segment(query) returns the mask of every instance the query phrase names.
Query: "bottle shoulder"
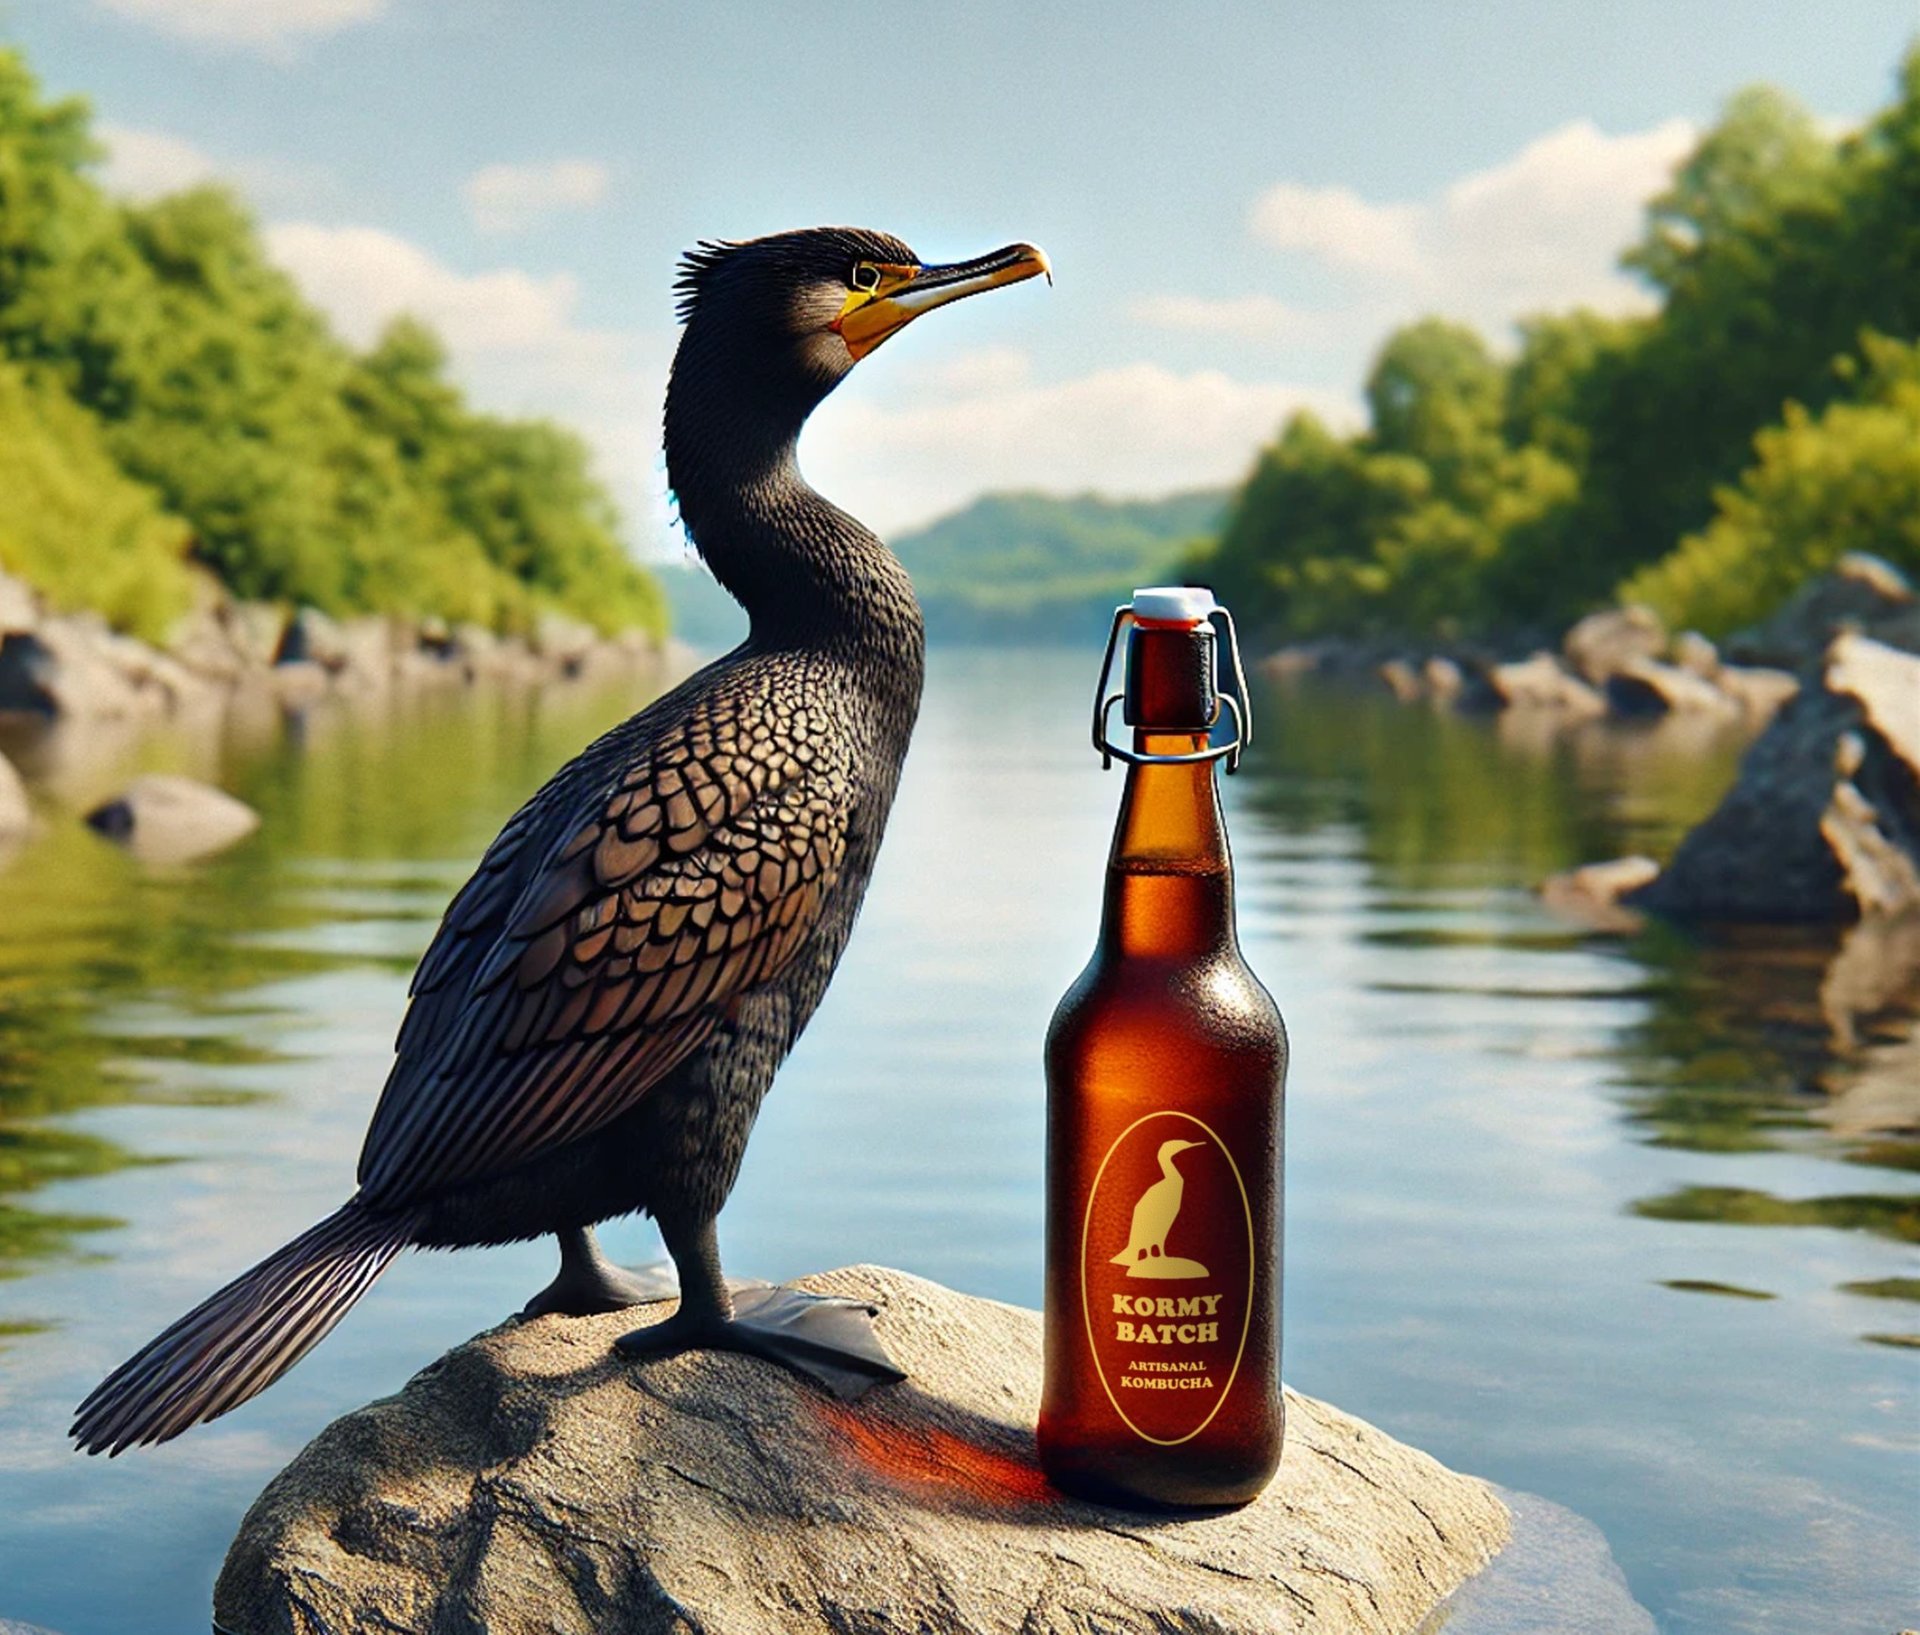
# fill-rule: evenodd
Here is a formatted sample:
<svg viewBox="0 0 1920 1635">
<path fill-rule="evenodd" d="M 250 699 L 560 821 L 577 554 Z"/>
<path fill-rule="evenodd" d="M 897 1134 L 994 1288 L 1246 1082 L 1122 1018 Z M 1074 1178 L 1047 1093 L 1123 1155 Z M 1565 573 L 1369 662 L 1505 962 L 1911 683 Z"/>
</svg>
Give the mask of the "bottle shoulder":
<svg viewBox="0 0 1920 1635">
<path fill-rule="evenodd" d="M 1097 951 L 1055 1008 L 1048 1036 L 1049 1053 L 1089 1046 L 1097 1040 L 1160 1044 L 1170 1040 L 1189 1042 L 1196 1049 L 1218 1049 L 1237 1053 L 1271 1051 L 1283 1067 L 1288 1053 L 1285 1026 L 1277 1004 L 1235 946 L 1231 945 L 1201 958 L 1156 958 Z"/>
</svg>

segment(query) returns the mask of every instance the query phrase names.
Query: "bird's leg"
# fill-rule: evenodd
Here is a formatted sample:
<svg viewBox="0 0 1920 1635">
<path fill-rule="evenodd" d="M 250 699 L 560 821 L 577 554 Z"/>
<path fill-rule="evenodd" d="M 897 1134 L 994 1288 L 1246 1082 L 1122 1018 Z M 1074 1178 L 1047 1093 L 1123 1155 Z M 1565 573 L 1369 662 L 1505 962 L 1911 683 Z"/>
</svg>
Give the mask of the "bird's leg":
<svg viewBox="0 0 1920 1635">
<path fill-rule="evenodd" d="M 613 1264 L 604 1256 L 590 1227 L 562 1229 L 558 1234 L 562 1267 L 551 1283 L 524 1306 L 521 1316 L 529 1318 L 550 1314 L 580 1316 L 609 1312 L 671 1297 L 676 1292 L 673 1280 L 660 1266 L 630 1272 Z"/>
<path fill-rule="evenodd" d="M 670 1318 L 623 1335 L 615 1344 L 627 1356 L 660 1356 L 693 1349 L 723 1350 L 757 1357 L 787 1366 L 816 1381 L 841 1400 L 852 1401 L 876 1385 L 906 1378 L 884 1349 L 873 1327 L 877 1309 L 859 1301 L 755 1283 L 728 1285 L 721 1271 L 715 1228 L 711 1220 L 686 1230 L 662 1220 L 662 1233 L 680 1274 L 681 1305 Z"/>
</svg>

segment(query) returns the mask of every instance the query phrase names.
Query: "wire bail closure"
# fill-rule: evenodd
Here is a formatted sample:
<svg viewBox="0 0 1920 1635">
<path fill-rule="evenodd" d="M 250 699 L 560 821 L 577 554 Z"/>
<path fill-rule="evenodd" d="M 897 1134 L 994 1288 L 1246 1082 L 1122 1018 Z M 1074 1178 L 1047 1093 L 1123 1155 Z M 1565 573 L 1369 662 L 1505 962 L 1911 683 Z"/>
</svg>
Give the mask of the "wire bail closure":
<svg viewBox="0 0 1920 1635">
<path fill-rule="evenodd" d="M 1233 736 L 1227 743 L 1187 753 L 1161 754 L 1138 752 L 1113 742 L 1107 730 L 1112 707 L 1124 699 L 1124 689 L 1109 690 L 1109 682 L 1123 629 L 1138 622 L 1129 603 L 1116 607 L 1109 629 L 1095 691 L 1092 724 L 1092 746 L 1101 754 L 1102 770 L 1109 770 L 1115 758 L 1129 765 L 1192 764 L 1225 759 L 1227 774 L 1238 772 L 1242 750 L 1253 740 L 1253 713 L 1233 617 L 1227 608 L 1217 605 L 1208 616 L 1208 622 L 1223 625 L 1226 648 L 1232 669 L 1233 691 L 1219 690 L 1218 702 L 1233 719 Z M 1221 719 L 1217 710 L 1213 721 L 1206 724 L 1209 734 Z"/>
</svg>

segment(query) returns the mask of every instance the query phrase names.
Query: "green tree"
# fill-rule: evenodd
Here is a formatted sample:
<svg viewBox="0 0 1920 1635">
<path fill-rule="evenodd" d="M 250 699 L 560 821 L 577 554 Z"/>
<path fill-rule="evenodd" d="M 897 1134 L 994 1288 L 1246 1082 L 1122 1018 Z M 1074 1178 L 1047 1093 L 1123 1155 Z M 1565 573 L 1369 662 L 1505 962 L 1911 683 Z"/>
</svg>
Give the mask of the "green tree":
<svg viewBox="0 0 1920 1635">
<path fill-rule="evenodd" d="M 631 624 L 662 630 L 665 612 L 656 587 L 620 546 L 617 517 L 578 440 L 556 427 L 474 414 L 448 378 L 440 345 L 421 325 L 400 324 L 366 357 L 356 356 L 270 260 L 246 211 L 220 188 L 199 188 L 141 206 L 111 200 L 87 173 L 96 156 L 81 103 L 43 103 L 18 53 L 0 51 L 0 356 L 32 367 L 34 381 L 63 392 L 74 415 L 44 395 L 16 399 L 18 414 L 37 404 L 41 437 L 73 442 L 83 465 L 102 446 L 116 467 L 189 529 L 192 555 L 239 595 L 312 603 L 328 611 L 392 610 L 522 627 L 550 607 L 610 629 Z"/>
<path fill-rule="evenodd" d="M 1863 382 L 1862 400 L 1833 402 L 1817 415 L 1789 403 L 1780 424 L 1761 431 L 1755 440 L 1756 459 L 1736 484 L 1720 491 L 1712 521 L 1666 557 L 1627 580 L 1623 596 L 1652 605 L 1671 623 L 1721 635 L 1767 616 L 1811 575 L 1830 567 L 1847 551 L 1868 550 L 1913 573 L 1920 573 L 1920 347 L 1869 336 L 1854 376 Z"/>
<path fill-rule="evenodd" d="M 1366 383 L 1371 428 L 1347 441 L 1297 421 L 1254 463 L 1217 545 L 1192 562 L 1259 619 L 1297 633 L 1349 630 L 1421 634 L 1562 624 L 1628 587 L 1725 622 L 1688 574 L 1752 571 L 1750 581 L 1723 596 L 1728 608 L 1786 594 L 1794 579 L 1852 547 L 1902 554 L 1904 388 L 1887 387 L 1886 346 L 1920 333 L 1920 47 L 1903 60 L 1892 104 L 1859 133 L 1836 142 L 1780 91 L 1742 91 L 1648 207 L 1645 233 L 1623 260 L 1645 279 L 1660 303 L 1648 316 L 1541 315 L 1519 325 L 1519 355 L 1504 365 L 1470 329 L 1429 318 L 1389 337 Z M 1861 368 L 1834 367 L 1854 354 L 1864 330 L 1892 338 Z"/>
<path fill-rule="evenodd" d="M 1505 391 L 1504 372 L 1481 337 L 1470 328 L 1431 317 L 1396 331 L 1382 347 L 1364 388 L 1371 418 L 1370 445 L 1379 452 L 1409 456 L 1425 463 L 1442 493 L 1455 494 L 1473 483 L 1498 458 Z"/>
<path fill-rule="evenodd" d="M 0 361 L 0 569 L 36 585 L 58 610 L 97 609 L 115 624 L 150 638 L 160 638 L 190 603 L 193 583 L 185 561 L 190 533 L 183 521 L 164 512 L 155 494 L 119 471 L 94 421 L 51 382 L 37 381 L 21 366 Z"/>
</svg>

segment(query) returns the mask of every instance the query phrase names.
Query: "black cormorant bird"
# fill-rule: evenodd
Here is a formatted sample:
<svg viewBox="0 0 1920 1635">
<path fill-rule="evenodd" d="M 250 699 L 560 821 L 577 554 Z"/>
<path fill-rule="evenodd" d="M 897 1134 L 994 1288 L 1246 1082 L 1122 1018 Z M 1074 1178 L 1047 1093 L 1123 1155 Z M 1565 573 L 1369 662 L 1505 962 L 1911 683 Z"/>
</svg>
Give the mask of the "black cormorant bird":
<svg viewBox="0 0 1920 1635">
<path fill-rule="evenodd" d="M 655 1217 L 680 1278 L 679 1310 L 620 1342 L 630 1352 L 722 1347 L 785 1361 L 848 1396 L 893 1371 L 860 1305 L 764 1287 L 735 1295 L 722 1277 L 715 1231 L 763 1095 L 823 995 L 847 941 L 881 840 L 921 695 L 924 628 L 906 572 L 876 535 L 811 489 L 796 466 L 796 441 L 809 414 L 861 358 L 923 311 L 1049 270 L 1041 251 L 1022 243 L 960 265 L 926 266 L 899 239 L 862 229 L 819 229 L 703 246 L 685 258 L 677 286 L 684 324 L 666 399 L 668 479 L 691 539 L 752 620 L 748 640 L 588 747 L 510 819 L 448 911 L 415 976 L 394 1065 L 362 1149 L 356 1194 L 337 1211 L 215 1294 L 111 1374 L 78 1409 L 72 1435 L 89 1453 L 166 1440 L 253 1397 L 319 1342 L 404 1247 L 453 1248 L 559 1235 L 562 1269 L 528 1313 L 618 1310 L 654 1292 L 603 1259 L 591 1233 L 597 1222 L 644 1209 Z"/>
</svg>

